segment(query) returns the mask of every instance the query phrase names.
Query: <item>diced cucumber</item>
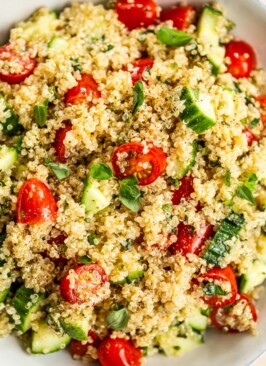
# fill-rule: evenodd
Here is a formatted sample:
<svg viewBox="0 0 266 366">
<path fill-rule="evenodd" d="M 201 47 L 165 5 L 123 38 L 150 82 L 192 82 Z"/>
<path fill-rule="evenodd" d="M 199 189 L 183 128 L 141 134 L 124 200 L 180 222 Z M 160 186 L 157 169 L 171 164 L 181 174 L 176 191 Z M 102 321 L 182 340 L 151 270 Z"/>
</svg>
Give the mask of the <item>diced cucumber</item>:
<svg viewBox="0 0 266 366">
<path fill-rule="evenodd" d="M 45 37 L 54 32 L 55 29 L 57 25 L 56 18 L 57 20 L 57 14 L 53 11 L 49 11 L 41 9 L 40 10 L 33 14 L 33 16 L 26 22 L 24 27 L 23 28 L 23 37 L 28 41 L 41 38 L 45 35 Z"/>
<path fill-rule="evenodd" d="M 31 328 L 32 318 L 35 313 L 40 309 L 41 303 L 44 298 L 44 294 L 40 293 L 35 293 L 32 289 L 28 289 L 23 284 L 17 291 L 11 303 L 20 317 L 21 324 L 18 327 L 19 330 L 23 332 L 23 333 L 27 331 Z"/>
<path fill-rule="evenodd" d="M 57 332 L 43 321 L 39 323 L 38 331 L 32 333 L 31 346 L 31 352 L 34 354 L 46 354 L 55 352 L 65 348 L 69 343 L 71 339 L 69 335 L 57 333 Z"/>
<path fill-rule="evenodd" d="M 5 120 L 0 120 L 4 134 L 10 137 L 11 137 L 22 131 L 23 127 L 22 126 L 19 122 L 19 118 L 17 114 L 13 111 L 7 103 L 3 95 L 1 93 L 0 95 L 0 102 L 1 108 L 3 111 L 7 116 Z"/>
<path fill-rule="evenodd" d="M 195 140 L 192 144 L 192 146 L 190 158 L 189 160 L 183 161 L 180 159 L 176 160 L 175 163 L 174 169 L 175 173 L 175 179 L 180 179 L 184 177 L 192 168 L 195 165 L 197 152 L 198 148 L 198 144 Z"/>
<path fill-rule="evenodd" d="M 133 283 L 133 282 L 142 278 L 145 272 L 144 270 L 134 270 L 136 271 L 129 272 L 129 273 L 126 279 L 127 283 Z"/>
<path fill-rule="evenodd" d="M 262 284 L 266 278 L 266 263 L 263 262 L 259 260 L 255 260 L 257 261 L 254 261 L 251 268 L 244 274 L 240 277 L 239 286 L 239 291 L 242 293 L 248 293 L 253 290 L 256 286 L 258 286 Z"/>
<path fill-rule="evenodd" d="M 224 15 L 216 9 L 208 5 L 206 5 L 203 10 L 198 24 L 198 38 L 201 42 L 210 44 L 210 49 L 207 55 L 208 60 L 209 60 L 213 67 L 213 74 L 217 75 L 222 64 L 223 64 L 225 55 L 225 48 L 219 44 L 219 31 L 218 27 L 220 19 L 220 17 Z"/>
<path fill-rule="evenodd" d="M 68 43 L 64 38 L 60 37 L 54 35 L 51 39 L 48 44 L 48 48 L 49 48 L 56 51 L 62 51 L 68 47 Z"/>
<path fill-rule="evenodd" d="M 213 105 L 208 95 L 203 93 L 196 89 L 195 89 L 186 86 L 182 88 L 181 98 L 185 103 L 185 108 L 180 115 L 181 120 L 190 128 L 197 133 L 200 134 L 202 133 L 216 124 L 216 117 Z"/>
<path fill-rule="evenodd" d="M 16 162 L 18 158 L 18 154 L 15 148 L 11 148 L 6 146 L 7 145 L 2 145 L 0 148 L 0 171 L 5 171 L 7 170 Z"/>
<path fill-rule="evenodd" d="M 204 331 L 207 327 L 208 322 L 208 318 L 202 314 L 200 310 L 197 310 L 195 314 L 187 319 L 186 322 L 191 328 L 197 331 Z"/>
<path fill-rule="evenodd" d="M 81 316 L 80 318 L 75 318 L 71 317 L 67 318 L 62 318 L 60 319 L 60 323 L 65 333 L 69 335 L 72 338 L 77 339 L 75 340 L 86 341 L 88 338 L 88 333 L 90 329 L 91 325 L 90 319 Z"/>
<path fill-rule="evenodd" d="M 8 289 L 5 289 L 1 291 L 0 292 L 0 303 L 3 303 L 6 299 L 10 291 L 10 288 L 6 288 Z"/>
<path fill-rule="evenodd" d="M 98 187 L 97 183 L 95 182 L 88 176 L 85 182 L 84 188 L 81 200 L 81 203 L 85 205 L 85 209 L 86 213 L 91 213 L 95 214 L 109 206 L 111 202 L 110 198 L 107 198 L 101 191 Z"/>
</svg>

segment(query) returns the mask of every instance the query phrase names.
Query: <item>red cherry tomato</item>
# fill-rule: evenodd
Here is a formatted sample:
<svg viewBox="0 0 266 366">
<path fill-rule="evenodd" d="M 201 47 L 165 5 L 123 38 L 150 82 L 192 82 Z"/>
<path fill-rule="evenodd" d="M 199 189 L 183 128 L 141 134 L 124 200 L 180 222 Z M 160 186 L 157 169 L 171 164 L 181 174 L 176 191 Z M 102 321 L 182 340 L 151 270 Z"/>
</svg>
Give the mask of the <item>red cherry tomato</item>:
<svg viewBox="0 0 266 366">
<path fill-rule="evenodd" d="M 57 265 L 64 265 L 68 262 L 67 258 L 64 257 L 62 251 L 62 246 L 67 237 L 65 233 L 62 233 L 57 236 L 58 237 L 51 238 L 48 240 L 48 244 L 57 246 L 58 248 L 59 253 L 60 253 L 58 258 L 50 256 L 48 251 L 45 251 L 43 254 L 44 256 L 49 258 L 51 261 Z"/>
<path fill-rule="evenodd" d="M 201 274 L 198 278 L 198 280 L 201 280 L 203 284 L 206 282 L 225 283 L 230 284 L 230 293 L 224 296 L 220 295 L 204 295 L 203 299 L 205 303 L 213 307 L 222 307 L 230 305 L 235 302 L 237 294 L 237 283 L 236 278 L 234 272 L 230 266 L 223 268 L 218 268 L 214 267 L 204 274 Z"/>
<path fill-rule="evenodd" d="M 154 63 L 154 59 L 150 58 L 143 58 L 145 59 L 140 59 L 132 62 L 133 69 L 134 70 L 130 71 L 133 85 L 138 81 L 143 79 L 142 77 L 147 68 L 152 68 L 152 67 Z"/>
<path fill-rule="evenodd" d="M 217 328 L 227 332 L 232 333 L 248 331 L 249 328 L 241 326 L 241 317 L 246 315 L 242 314 L 237 315 L 232 313 L 234 306 L 242 302 L 244 306 L 244 312 L 249 309 L 252 319 L 255 323 L 257 320 L 257 313 L 256 309 L 251 300 L 247 295 L 243 294 L 239 294 L 237 299 L 234 304 L 227 308 L 223 308 L 219 307 L 212 310 L 210 317 L 212 324 Z M 231 318 L 235 324 L 231 325 L 227 324 L 227 321 Z"/>
<path fill-rule="evenodd" d="M 36 65 L 36 60 L 30 56 L 28 52 L 18 53 L 14 50 L 10 44 L 4 44 L 0 49 L 0 64 L 1 62 L 0 71 L 0 80 L 7 82 L 9 84 L 17 84 L 25 80 L 28 76 L 32 74 Z"/>
<path fill-rule="evenodd" d="M 152 145 L 148 145 L 147 152 L 145 152 L 146 148 L 141 143 L 135 142 L 131 142 L 122 145 L 115 149 L 112 158 L 112 165 L 116 176 L 117 176 L 121 179 L 135 175 L 138 179 L 140 185 L 146 185 L 150 184 L 156 180 L 162 173 L 166 167 L 166 156 L 161 148 L 156 147 Z"/>
<path fill-rule="evenodd" d="M 64 141 L 66 137 L 67 132 L 71 130 L 72 129 L 72 125 L 70 123 L 66 123 L 65 126 L 56 131 L 56 134 L 54 144 L 53 144 L 56 151 L 56 155 L 58 156 L 60 162 L 62 163 L 66 163 L 67 159 L 66 154 L 66 149 L 64 143 Z"/>
<path fill-rule="evenodd" d="M 89 338 L 87 342 L 82 341 L 82 342 L 71 338 L 70 347 L 69 349 L 72 356 L 76 355 L 80 356 L 84 356 L 87 352 L 88 348 L 88 346 L 98 347 L 101 342 L 101 341 L 97 334 L 92 330 L 90 330 L 88 334 L 88 336 Z"/>
<path fill-rule="evenodd" d="M 266 95 L 261 95 L 256 98 L 256 102 L 257 100 L 260 104 L 261 110 L 262 108 L 261 116 L 261 120 L 264 126 L 266 126 Z"/>
<path fill-rule="evenodd" d="M 227 72 L 231 73 L 235 78 L 249 77 L 252 71 L 256 66 L 256 58 L 255 53 L 252 47 L 247 43 L 243 41 L 232 40 L 231 42 L 226 45 L 226 57 L 228 57 L 231 63 L 228 65 Z"/>
<path fill-rule="evenodd" d="M 175 7 L 168 9 L 162 11 L 160 15 L 160 20 L 163 21 L 172 20 L 173 22 L 173 26 L 178 29 L 181 30 L 188 28 L 188 26 L 194 22 L 196 15 L 196 11 L 194 7 L 190 6 L 183 6 L 181 7 Z"/>
<path fill-rule="evenodd" d="M 175 254 L 179 252 L 184 256 L 191 254 L 199 255 L 203 245 L 207 239 L 211 236 L 213 232 L 213 226 L 207 223 L 201 228 L 201 231 L 197 233 L 191 225 L 185 225 L 182 221 L 178 226 L 178 231 L 177 238 L 176 242 L 171 245 L 170 250 L 171 254 Z"/>
<path fill-rule="evenodd" d="M 153 23 L 157 17 L 158 9 L 155 0 L 118 0 L 116 3 L 115 10 L 117 13 L 119 21 L 125 24 L 128 29 L 131 30 L 142 27 L 147 27 Z"/>
<path fill-rule="evenodd" d="M 254 143 L 252 142 L 258 141 L 258 139 L 253 133 L 250 129 L 246 128 L 242 131 L 245 135 L 247 140 L 248 146 L 250 146 Z"/>
<path fill-rule="evenodd" d="M 87 101 L 88 106 L 92 106 L 93 104 L 92 100 L 96 100 L 101 97 L 101 93 L 98 89 L 98 85 L 97 83 L 91 75 L 85 74 L 81 74 L 81 79 L 77 81 L 78 85 L 74 87 L 69 90 L 68 91 L 65 96 L 65 103 L 68 104 L 79 104 L 83 102 Z"/>
<path fill-rule="evenodd" d="M 24 183 L 20 189 L 18 196 L 16 214 L 18 223 L 27 224 L 40 224 L 49 221 L 54 221 L 57 216 L 57 204 L 49 188 L 40 180 L 36 178 L 31 178 Z"/>
<path fill-rule="evenodd" d="M 115 338 L 115 339 L 108 337 L 101 343 L 98 349 L 98 354 L 99 360 L 102 366 L 141 366 L 142 362 L 142 355 L 140 350 L 136 347 L 129 341 L 123 338 Z"/>
<path fill-rule="evenodd" d="M 172 203 L 175 205 L 179 205 L 182 199 L 189 201 L 191 197 L 191 195 L 194 191 L 193 183 L 193 179 L 192 176 L 184 176 L 180 181 L 180 186 L 176 189 L 173 192 Z"/>
<path fill-rule="evenodd" d="M 101 288 L 106 288 L 109 286 L 108 277 L 105 272 L 103 268 L 96 264 L 87 264 L 85 265 L 81 265 L 77 267 L 72 270 L 64 277 L 62 279 L 60 283 L 60 289 L 62 297 L 67 301 L 74 304 L 81 304 L 87 302 L 93 306 L 102 301 L 101 294 Z"/>
</svg>

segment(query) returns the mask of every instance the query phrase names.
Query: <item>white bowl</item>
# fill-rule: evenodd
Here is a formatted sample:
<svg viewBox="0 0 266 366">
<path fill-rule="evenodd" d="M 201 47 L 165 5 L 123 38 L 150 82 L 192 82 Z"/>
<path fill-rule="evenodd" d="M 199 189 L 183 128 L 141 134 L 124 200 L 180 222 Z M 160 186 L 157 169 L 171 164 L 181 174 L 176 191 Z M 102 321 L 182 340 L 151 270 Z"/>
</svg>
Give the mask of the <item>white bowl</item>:
<svg viewBox="0 0 266 366">
<path fill-rule="evenodd" d="M 266 349 L 266 307 L 262 307 L 266 299 L 266 293 L 259 302 L 258 307 L 260 312 L 259 319 L 259 333 L 257 337 L 244 334 L 223 334 L 210 329 L 207 333 L 206 342 L 203 346 L 190 352 L 179 358 L 167 358 L 160 355 L 149 359 L 145 365 L 150 366 L 157 366 L 161 365 L 168 366 L 241 366 L 251 365 Z M 266 66 L 266 44 L 265 40 L 266 18 L 266 0 L 222 0 L 221 3 L 225 6 L 227 14 L 237 25 L 235 32 L 236 36 L 250 42 L 255 48 L 260 64 Z M 77 366 L 81 363 L 72 360 L 67 351 L 44 356 L 30 356 L 26 354 L 15 338 L 9 337 L 0 341 L 0 364 L 4 366 L 47 366 L 54 365 Z M 40 6 L 49 6 L 53 8 L 61 8 L 69 3 L 67 0 L 0 0 L 0 39 L 3 40 L 7 37 L 7 31 L 14 23 L 27 17 Z M 176 3 L 180 0 L 163 0 L 158 3 L 165 7 Z M 209 0 L 193 0 L 194 4 L 206 3 Z M 265 365 L 266 361 L 260 364 Z"/>
</svg>

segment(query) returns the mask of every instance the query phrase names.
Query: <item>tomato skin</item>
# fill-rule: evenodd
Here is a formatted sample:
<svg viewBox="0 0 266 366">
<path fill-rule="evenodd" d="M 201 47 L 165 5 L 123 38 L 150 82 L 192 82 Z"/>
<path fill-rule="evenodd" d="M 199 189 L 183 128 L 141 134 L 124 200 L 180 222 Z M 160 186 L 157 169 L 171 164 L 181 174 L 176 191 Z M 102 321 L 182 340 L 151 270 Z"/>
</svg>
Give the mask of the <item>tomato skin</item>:
<svg viewBox="0 0 266 366">
<path fill-rule="evenodd" d="M 193 182 L 193 177 L 191 176 L 184 176 L 180 181 L 180 186 L 176 189 L 173 191 L 173 195 L 172 200 L 173 205 L 178 205 L 180 204 L 182 199 L 184 199 L 187 201 L 189 201 L 191 197 L 191 195 L 194 191 Z"/>
<path fill-rule="evenodd" d="M 149 149 L 147 153 L 143 153 L 144 147 L 141 143 L 135 142 L 131 142 L 119 146 L 115 150 L 112 157 L 112 164 L 115 174 L 119 179 L 123 179 L 131 176 L 136 175 L 139 181 L 138 185 L 147 185 L 152 183 L 162 174 L 166 167 L 166 155 L 161 148 L 156 147 L 150 144 Z M 127 155 L 122 161 L 126 161 L 125 171 L 122 172 L 119 166 L 119 155 L 126 153 Z M 146 169 L 141 165 L 145 163 L 151 166 L 149 171 Z M 147 173 L 145 176 L 145 172 Z"/>
<path fill-rule="evenodd" d="M 101 343 L 98 349 L 98 354 L 99 360 L 102 366 L 141 366 L 142 362 L 142 355 L 140 350 L 136 347 L 129 341 L 123 338 L 115 338 L 115 339 L 108 337 Z"/>
<path fill-rule="evenodd" d="M 65 126 L 56 131 L 56 133 L 55 140 L 53 145 L 56 151 L 56 155 L 57 155 L 60 162 L 62 163 L 66 163 L 67 159 L 66 154 L 66 149 L 64 143 L 64 141 L 66 137 L 67 132 L 71 131 L 72 127 L 73 126 L 69 123 L 66 123 Z"/>
<path fill-rule="evenodd" d="M 258 139 L 253 133 L 250 129 L 246 128 L 242 131 L 245 134 L 247 141 L 248 146 L 250 146 L 254 143 L 252 142 L 258 141 Z"/>
<path fill-rule="evenodd" d="M 93 297 L 97 292 L 101 286 L 109 281 L 108 277 L 105 272 L 103 268 L 96 264 L 87 264 L 85 265 L 81 265 L 74 268 L 74 270 L 77 276 L 75 280 L 74 288 L 72 288 L 70 284 L 70 280 L 68 279 L 69 273 L 62 278 L 60 284 L 60 291 L 63 298 L 67 301 L 73 304 L 81 304 L 85 302 L 83 298 L 81 298 L 80 292 L 84 286 L 84 282 L 88 285 L 90 285 L 90 289 L 83 292 L 86 292 Z M 93 282 L 89 279 L 84 279 L 87 273 L 97 273 L 101 280 L 97 279 L 97 282 Z M 93 306 L 97 304 L 99 300 L 95 301 L 97 302 L 93 302 Z"/>
<path fill-rule="evenodd" d="M 40 180 L 36 178 L 30 178 L 23 184 L 19 191 L 16 210 L 17 222 L 24 224 L 40 224 L 49 221 L 55 221 L 57 216 L 58 207 L 56 201 L 47 185 Z"/>
<path fill-rule="evenodd" d="M 117 0 L 115 7 L 115 11 L 117 12 L 118 18 L 120 22 L 124 23 L 128 30 L 131 30 L 142 27 L 147 27 L 152 24 L 153 24 L 157 16 L 158 9 L 156 4 L 154 0 Z"/>
<path fill-rule="evenodd" d="M 154 59 L 150 58 L 144 58 L 132 62 L 133 69 L 134 70 L 130 71 L 133 85 L 138 81 L 140 80 L 144 81 L 142 77 L 143 75 L 143 74 L 147 68 L 152 68 L 154 63 Z"/>
<path fill-rule="evenodd" d="M 226 317 L 226 310 L 222 308 L 216 307 L 217 308 L 213 308 L 211 312 L 210 317 L 212 323 L 216 328 L 230 333 L 234 333 L 241 332 L 240 330 L 235 328 L 229 327 L 220 320 L 217 316 L 218 311 L 223 311 L 224 313 L 224 317 Z M 258 317 L 257 315 L 257 311 L 254 305 L 251 300 L 247 295 L 243 294 L 238 294 L 238 297 L 233 306 L 237 304 L 238 302 L 243 301 L 243 300 L 247 302 L 247 306 L 249 306 L 254 323 L 255 321 L 256 323 Z"/>
<path fill-rule="evenodd" d="M 266 126 L 266 95 L 261 95 L 256 98 L 256 101 L 260 103 L 260 107 L 262 108 L 261 116 L 261 120 L 264 126 Z"/>
<path fill-rule="evenodd" d="M 57 246 L 58 248 L 59 253 L 63 252 L 62 251 L 61 249 L 63 244 L 67 237 L 65 233 L 61 232 L 57 237 L 51 238 L 48 240 L 48 244 Z M 48 252 L 49 251 L 46 251 L 43 253 L 45 257 L 49 258 L 51 261 L 57 265 L 66 265 L 68 261 L 62 254 L 59 254 L 59 256 L 58 258 L 52 257 L 51 258 Z"/>
<path fill-rule="evenodd" d="M 162 11 L 160 15 L 160 20 L 164 22 L 164 21 L 171 20 L 173 21 L 173 26 L 179 30 L 183 30 L 187 28 L 188 28 L 189 25 L 193 23 L 196 15 L 196 11 L 194 7 L 190 6 L 182 6 L 180 7 L 175 7 L 168 9 Z"/>
<path fill-rule="evenodd" d="M 177 241 L 171 245 L 169 249 L 171 254 L 174 255 L 179 252 L 184 256 L 191 254 L 199 255 L 203 245 L 208 238 L 212 235 L 213 231 L 213 226 L 207 223 L 202 227 L 200 233 L 195 232 L 193 227 L 190 225 L 185 225 L 182 221 L 178 226 Z"/>
<path fill-rule="evenodd" d="M 98 347 L 101 342 L 101 341 L 97 334 L 92 330 L 90 330 L 88 334 L 89 338 L 90 338 L 86 343 L 73 339 L 71 339 L 69 350 L 72 356 L 76 355 L 80 356 L 84 356 L 87 352 L 88 346 Z"/>
<path fill-rule="evenodd" d="M 28 76 L 32 74 L 35 68 L 36 64 L 36 59 L 29 56 L 28 51 L 23 54 L 19 54 L 15 52 L 10 44 L 4 44 L 0 49 L 0 61 L 9 62 L 15 62 L 21 66 L 22 70 L 18 73 L 14 73 L 3 70 L 5 69 L 0 70 L 0 80 L 6 82 L 11 85 L 20 83 L 25 80 Z"/>
<path fill-rule="evenodd" d="M 227 267 L 223 268 L 214 267 L 207 272 L 199 276 L 198 279 L 209 281 L 229 282 L 231 286 L 231 297 L 225 297 L 217 295 L 207 296 L 206 294 L 203 298 L 204 302 L 212 307 L 224 307 L 232 304 L 235 302 L 237 295 L 237 283 L 236 279 L 235 274 L 231 267 L 228 265 Z"/>
<path fill-rule="evenodd" d="M 252 47 L 247 43 L 243 41 L 233 40 L 226 45 L 226 57 L 228 57 L 231 63 L 228 65 L 227 72 L 231 73 L 231 75 L 238 79 L 239 78 L 249 77 L 252 71 L 256 66 L 256 58 L 255 53 Z"/>
<path fill-rule="evenodd" d="M 91 75 L 85 74 L 81 74 L 81 79 L 77 81 L 78 84 L 74 87 L 69 90 L 68 91 L 65 96 L 65 103 L 68 104 L 79 104 L 86 101 L 89 98 L 93 100 L 97 100 L 101 97 L 101 93 L 98 89 L 98 85 L 97 83 Z M 88 106 L 92 106 L 93 105 L 92 101 L 87 101 Z"/>
</svg>

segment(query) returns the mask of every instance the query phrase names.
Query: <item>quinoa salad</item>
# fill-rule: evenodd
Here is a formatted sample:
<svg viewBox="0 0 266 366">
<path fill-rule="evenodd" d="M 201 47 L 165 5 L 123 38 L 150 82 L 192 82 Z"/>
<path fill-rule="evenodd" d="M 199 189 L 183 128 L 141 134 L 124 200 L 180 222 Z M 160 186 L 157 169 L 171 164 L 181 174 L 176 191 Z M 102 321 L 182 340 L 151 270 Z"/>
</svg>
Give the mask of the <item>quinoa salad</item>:
<svg viewBox="0 0 266 366">
<path fill-rule="evenodd" d="M 255 335 L 258 316 L 255 303 L 263 289 L 262 284 L 266 276 L 266 153 L 266 73 L 256 61 L 256 53 L 250 44 L 233 36 L 231 32 L 235 25 L 216 2 L 201 7 L 179 4 L 169 9 L 162 9 L 152 0 L 118 0 L 105 7 L 87 2 L 74 4 L 57 13 L 47 8 L 38 9 L 28 20 L 19 23 L 11 30 L 9 41 L 0 48 L 0 338 L 12 334 L 19 338 L 28 353 L 45 354 L 68 348 L 73 358 L 87 362 L 98 359 L 102 366 L 141 366 L 146 357 L 160 352 L 168 356 L 178 356 L 201 345 L 207 328 L 211 326 L 228 333 L 249 332 Z"/>
</svg>

